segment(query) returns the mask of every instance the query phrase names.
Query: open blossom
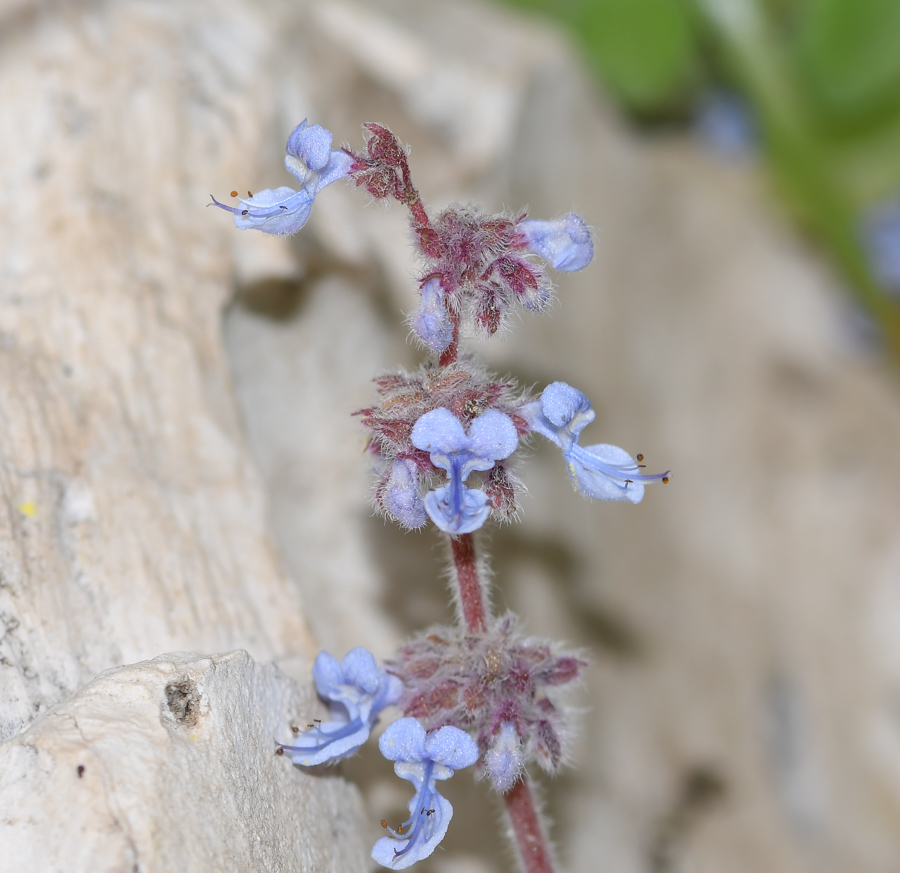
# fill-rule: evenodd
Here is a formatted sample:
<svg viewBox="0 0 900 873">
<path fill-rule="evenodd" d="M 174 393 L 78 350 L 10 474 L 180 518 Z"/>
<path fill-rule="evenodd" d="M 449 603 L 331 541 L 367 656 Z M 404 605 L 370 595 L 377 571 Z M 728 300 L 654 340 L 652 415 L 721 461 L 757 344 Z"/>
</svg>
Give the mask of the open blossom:
<svg viewBox="0 0 900 873">
<path fill-rule="evenodd" d="M 447 408 L 438 408 L 427 413 L 417 420 L 410 438 L 415 448 L 429 452 L 431 463 L 447 472 L 449 480 L 447 485 L 429 492 L 425 497 L 425 508 L 432 521 L 443 531 L 452 535 L 468 534 L 481 527 L 491 512 L 490 498 L 483 490 L 466 488 L 464 483 L 472 472 L 490 470 L 496 462 L 507 458 L 518 446 L 518 437 L 515 425 L 510 417 L 494 409 L 490 409 L 471 421 L 468 435 L 459 420 Z"/>
<path fill-rule="evenodd" d="M 416 719 L 405 717 L 397 720 L 389 726 L 379 740 L 379 747 L 384 757 L 395 762 L 394 769 L 398 777 L 412 782 L 416 792 L 408 805 L 411 816 L 395 830 L 383 822 L 390 835 L 377 840 L 372 852 L 372 858 L 381 865 L 393 869 L 403 869 L 431 855 L 446 833 L 453 814 L 452 805 L 438 792 L 436 781 L 449 779 L 456 770 L 473 765 L 478 759 L 478 748 L 474 740 L 464 731 L 452 726 L 444 726 L 428 734 Z"/>
<path fill-rule="evenodd" d="M 267 189 L 239 200 L 241 206 L 231 207 L 213 198 L 213 204 L 234 214 L 234 224 L 241 229 L 256 229 L 269 234 L 290 234 L 300 229 L 308 220 L 315 197 L 323 188 L 350 173 L 353 159 L 341 150 L 331 151 L 332 133 L 319 125 L 308 125 L 305 119 L 290 135 L 286 148 L 285 167 L 301 182 L 299 191 L 286 187 Z"/>
<path fill-rule="evenodd" d="M 596 416 L 585 394 L 563 382 L 556 382 L 546 387 L 539 400 L 526 405 L 521 411 L 531 428 L 560 447 L 575 488 L 588 497 L 599 500 L 640 502 L 643 497 L 645 483 L 668 480 L 668 472 L 659 474 L 644 474 L 639 463 L 641 456 L 636 460 L 620 447 L 604 444 L 582 447 L 578 443 L 580 433 Z"/>
<path fill-rule="evenodd" d="M 293 745 L 279 745 L 278 753 L 288 752 L 295 764 L 310 766 L 335 762 L 353 753 L 367 740 L 381 710 L 398 702 L 402 692 L 402 681 L 379 669 L 373 655 L 366 648 L 358 647 L 352 650 L 339 662 L 327 652 L 318 653 L 313 669 L 313 674 L 319 696 L 330 702 L 332 717 L 329 721 L 313 723 L 307 731 L 300 733 Z"/>
<path fill-rule="evenodd" d="M 568 272 L 579 271 L 589 264 L 593 257 L 593 244 L 590 231 L 584 221 L 576 214 L 571 213 L 557 221 L 525 220 L 518 223 L 516 230 L 525 237 L 529 249 L 539 255 L 557 270 Z"/>
</svg>

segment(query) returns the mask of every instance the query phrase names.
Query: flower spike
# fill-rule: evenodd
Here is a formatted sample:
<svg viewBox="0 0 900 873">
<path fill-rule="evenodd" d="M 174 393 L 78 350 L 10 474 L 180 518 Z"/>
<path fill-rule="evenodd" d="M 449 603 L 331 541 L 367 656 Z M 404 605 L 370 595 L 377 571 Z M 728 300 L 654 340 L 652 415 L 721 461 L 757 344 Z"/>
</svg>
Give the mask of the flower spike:
<svg viewBox="0 0 900 873">
<path fill-rule="evenodd" d="M 335 762 L 352 754 L 367 740 L 381 710 L 397 702 L 402 692 L 402 683 L 398 678 L 379 669 L 373 655 L 366 648 L 358 647 L 352 650 L 339 662 L 327 652 L 319 652 L 313 668 L 313 674 L 319 695 L 331 703 L 332 719 L 323 723 L 317 722 L 307 731 L 300 734 L 294 745 L 278 745 L 278 755 L 287 751 L 296 765 L 309 766 Z"/>
<path fill-rule="evenodd" d="M 598 500 L 640 502 L 643 497 L 645 484 L 659 481 L 668 482 L 668 471 L 660 474 L 644 474 L 639 463 L 621 448 L 605 443 L 582 448 L 578 443 L 581 430 L 594 419 L 595 414 L 588 399 L 580 391 L 562 382 L 554 382 L 546 388 L 538 401 L 534 401 L 523 407 L 522 413 L 532 429 L 559 446 L 567 463 L 569 474 L 575 488 L 587 497 Z"/>
<path fill-rule="evenodd" d="M 449 779 L 456 770 L 470 766 L 476 762 L 479 756 L 477 744 L 464 730 L 447 725 L 428 734 L 417 719 L 406 717 L 393 722 L 379 739 L 379 747 L 384 757 L 395 762 L 394 769 L 398 777 L 412 782 L 417 792 L 407 805 L 411 816 L 395 830 L 383 823 L 390 835 L 379 839 L 372 850 L 372 858 L 381 865 L 393 869 L 403 869 L 431 855 L 446 833 L 453 814 L 453 807 L 437 790 L 435 781 Z"/>
<path fill-rule="evenodd" d="M 309 126 L 305 119 L 290 135 L 286 148 L 285 167 L 302 183 L 299 190 L 286 187 L 267 189 L 240 199 L 240 207 L 231 207 L 212 198 L 212 204 L 234 214 L 234 224 L 241 229 L 256 229 L 268 234 L 290 234 L 300 229 L 308 220 L 315 197 L 321 189 L 350 173 L 353 159 L 341 150 L 331 151 L 332 133 L 319 125 Z"/>
</svg>

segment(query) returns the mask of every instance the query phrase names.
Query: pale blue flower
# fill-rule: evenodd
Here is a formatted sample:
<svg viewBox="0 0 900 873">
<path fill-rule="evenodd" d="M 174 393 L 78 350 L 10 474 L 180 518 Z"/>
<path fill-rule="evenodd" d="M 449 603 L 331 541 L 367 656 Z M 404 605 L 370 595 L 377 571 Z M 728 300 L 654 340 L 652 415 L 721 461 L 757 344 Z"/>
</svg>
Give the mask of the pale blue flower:
<svg viewBox="0 0 900 873">
<path fill-rule="evenodd" d="M 408 459 L 399 459 L 393 464 L 392 471 L 385 485 L 381 500 L 385 509 L 405 526 L 412 529 L 420 527 L 426 522 L 427 516 L 422 496 L 419 489 L 418 469 L 415 463 Z"/>
<path fill-rule="evenodd" d="M 410 326 L 423 343 L 436 353 L 441 353 L 449 346 L 453 338 L 453 325 L 445 304 L 440 275 L 432 275 L 421 286 L 419 307 L 410 315 Z"/>
<path fill-rule="evenodd" d="M 373 655 L 366 648 L 358 647 L 352 650 L 339 662 L 327 652 L 320 652 L 314 664 L 313 675 L 319 695 L 330 703 L 332 719 L 324 722 L 315 722 L 290 745 L 279 745 L 279 753 L 287 751 L 295 764 L 306 766 L 335 762 L 353 753 L 367 740 L 381 710 L 398 702 L 402 691 L 402 684 L 398 678 L 379 669 Z"/>
<path fill-rule="evenodd" d="M 437 792 L 436 781 L 449 779 L 457 769 L 473 765 L 479 757 L 477 744 L 466 732 L 453 726 L 445 726 L 428 734 L 416 718 L 400 718 L 388 727 L 379 740 L 379 747 L 384 757 L 395 762 L 394 769 L 398 777 L 412 782 L 416 793 L 408 805 L 411 816 L 395 830 L 384 825 L 391 834 L 378 840 L 372 851 L 372 858 L 381 865 L 393 869 L 403 869 L 431 855 L 446 833 L 453 814 L 452 805 Z"/>
<path fill-rule="evenodd" d="M 352 157 L 340 150 L 331 151 L 332 133 L 319 125 L 309 126 L 305 119 L 290 135 L 286 149 L 285 166 L 301 183 L 300 190 L 284 187 L 263 190 L 240 200 L 240 207 L 231 207 L 213 198 L 213 204 L 234 214 L 234 224 L 241 229 L 256 229 L 269 234 L 290 234 L 300 229 L 308 220 L 314 199 L 318 192 L 331 183 L 349 174 L 353 161 Z"/>
<path fill-rule="evenodd" d="M 554 382 L 545 389 L 540 399 L 524 406 L 522 412 L 532 429 L 559 446 L 567 463 L 570 476 L 575 488 L 588 497 L 599 500 L 640 502 L 643 496 L 645 483 L 668 480 L 668 472 L 660 474 L 644 474 L 639 463 L 620 447 L 604 444 L 582 447 L 578 444 L 580 433 L 594 418 L 595 414 L 588 399 L 580 391 L 562 382 Z"/>
<path fill-rule="evenodd" d="M 489 471 L 497 461 L 507 458 L 518 446 L 518 434 L 511 418 L 497 410 L 490 409 L 472 421 L 467 435 L 458 419 L 447 408 L 438 408 L 420 417 L 412 430 L 411 439 L 414 446 L 429 453 L 432 464 L 447 472 L 449 480 L 447 485 L 429 492 L 425 498 L 425 508 L 432 521 L 443 531 L 453 536 L 470 533 L 481 527 L 490 513 L 489 498 L 482 490 L 465 488 L 464 482 L 473 471 Z"/>
<path fill-rule="evenodd" d="M 490 779 L 495 789 L 504 794 L 512 789 L 523 774 L 525 755 L 523 745 L 512 721 L 502 721 L 497 732 L 493 737 L 484 759 L 484 772 L 486 777 Z"/>
<path fill-rule="evenodd" d="M 529 249 L 537 254 L 558 270 L 569 272 L 581 270 L 589 264 L 593 257 L 593 244 L 590 231 L 585 222 L 577 214 L 571 213 L 563 218 L 555 221 L 525 220 L 517 224 L 517 231 L 525 237 Z"/>
</svg>

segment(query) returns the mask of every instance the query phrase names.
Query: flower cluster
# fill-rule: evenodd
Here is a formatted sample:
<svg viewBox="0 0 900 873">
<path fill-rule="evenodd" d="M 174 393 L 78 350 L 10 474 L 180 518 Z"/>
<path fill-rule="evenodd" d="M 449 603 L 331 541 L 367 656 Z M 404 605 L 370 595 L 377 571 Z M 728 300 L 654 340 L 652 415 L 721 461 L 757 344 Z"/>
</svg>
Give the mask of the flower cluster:
<svg viewBox="0 0 900 873">
<path fill-rule="evenodd" d="M 566 758 L 566 717 L 553 698 L 554 691 L 578 678 L 588 663 L 580 653 L 561 651 L 548 641 L 523 637 L 513 614 L 507 614 L 481 634 L 453 628 L 433 628 L 401 647 L 387 668 L 402 680 L 404 689 L 399 704 L 405 713 L 418 719 L 427 728 L 450 724 L 474 733 L 487 775 L 496 789 L 504 793 L 515 783 L 527 761 L 533 761 L 549 772 L 557 772 Z"/>
<path fill-rule="evenodd" d="M 406 151 L 388 129 L 378 124 L 366 124 L 368 139 L 365 153 L 353 154 L 352 179 L 377 199 L 393 198 L 409 206 L 425 267 L 419 279 L 420 301 L 409 320 L 414 333 L 426 348 L 442 354 L 458 340 L 460 320 L 466 314 L 481 331 L 489 336 L 496 332 L 514 304 L 533 311 L 545 310 L 550 301 L 552 286 L 541 265 L 530 256 L 535 253 L 558 271 L 582 270 L 594 256 L 590 231 L 582 219 L 572 213 L 557 221 L 526 220 L 525 212 L 515 216 L 487 214 L 473 207 L 451 207 L 442 212 L 431 222 L 411 181 Z"/>
<path fill-rule="evenodd" d="M 408 528 L 419 528 L 429 517 L 445 532 L 457 534 L 477 529 L 491 514 L 499 520 L 510 520 L 517 511 L 520 486 L 506 460 L 516 448 L 519 436 L 528 433 L 528 425 L 519 412 L 524 402 L 513 382 L 490 378 L 466 358 L 444 367 L 427 366 L 413 374 L 397 373 L 376 378 L 375 383 L 382 403 L 357 412 L 369 433 L 369 451 L 376 457 L 379 475 L 373 498 L 378 509 Z M 481 473 L 481 489 L 463 488 L 471 473 Z M 491 442 L 491 434 L 503 442 Z"/>
<path fill-rule="evenodd" d="M 490 337 L 498 330 L 514 306 L 537 312 L 548 308 L 553 288 L 545 267 L 566 272 L 584 269 L 594 256 L 589 226 L 575 213 L 553 221 L 530 220 L 525 213 L 491 215 L 471 206 L 452 206 L 431 217 L 412 182 L 406 149 L 385 126 L 367 123 L 364 151 L 332 150 L 332 133 L 305 120 L 289 135 L 285 165 L 301 184 L 299 190 L 284 187 L 252 194 L 232 208 L 213 198 L 212 204 L 233 214 L 236 227 L 274 234 L 290 234 L 306 224 L 315 198 L 330 183 L 345 177 L 377 199 L 394 199 L 406 206 L 422 267 L 417 279 L 419 301 L 407 321 L 430 358 L 419 370 L 376 377 L 378 402 L 357 412 L 368 433 L 367 449 L 375 468 L 374 504 L 380 512 L 411 530 L 431 522 L 450 538 L 460 626 L 434 628 L 405 643 L 383 669 L 368 650 L 355 648 L 340 661 L 322 651 L 312 667 L 316 688 L 331 715 L 325 720 L 314 719 L 288 744 L 278 744 L 277 752 L 306 767 L 336 762 L 356 752 L 365 743 L 382 712 L 395 706 L 403 713 L 380 737 L 379 746 L 399 777 L 413 784 L 408 819 L 375 842 L 372 858 L 389 869 L 403 869 L 431 855 L 446 833 L 454 810 L 436 786 L 459 769 L 472 766 L 508 799 L 513 833 L 537 869 L 550 869 L 550 855 L 534 825 L 539 813 L 533 808 L 518 820 L 512 810 L 529 803 L 525 779 L 529 762 L 555 773 L 567 759 L 567 714 L 561 695 L 586 667 L 585 657 L 544 640 L 524 637 L 513 614 L 492 619 L 472 535 L 490 520 L 509 521 L 517 516 L 522 488 L 515 473 L 515 454 L 534 432 L 560 447 L 573 487 L 592 500 L 641 502 L 646 484 L 668 480 L 668 473 L 643 473 L 642 457 L 607 444 L 580 446 L 581 432 L 595 417 L 586 395 L 564 382 L 552 382 L 538 397 L 519 390 L 514 381 L 492 377 L 459 349 L 466 328 Z"/>
</svg>

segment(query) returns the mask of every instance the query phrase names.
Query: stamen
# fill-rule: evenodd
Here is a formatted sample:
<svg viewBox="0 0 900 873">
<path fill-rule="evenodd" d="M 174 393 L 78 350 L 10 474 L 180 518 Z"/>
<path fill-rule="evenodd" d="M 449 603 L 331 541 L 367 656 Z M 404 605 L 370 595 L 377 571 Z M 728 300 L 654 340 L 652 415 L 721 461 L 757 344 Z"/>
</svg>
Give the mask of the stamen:
<svg viewBox="0 0 900 873">
<path fill-rule="evenodd" d="M 248 190 L 248 197 L 252 198 L 253 196 L 252 192 Z"/>
<path fill-rule="evenodd" d="M 643 454 L 639 453 L 635 456 L 638 462 L 643 462 L 644 458 Z"/>
<path fill-rule="evenodd" d="M 381 822 L 382 827 L 386 829 L 388 827 L 387 824 L 386 820 L 382 819 Z"/>
<path fill-rule="evenodd" d="M 249 210 L 245 210 L 242 210 L 241 214 L 242 216 L 246 216 L 248 214 Z"/>
<path fill-rule="evenodd" d="M 232 197 L 236 197 L 238 196 L 238 192 L 235 190 L 230 192 L 230 196 Z"/>
<path fill-rule="evenodd" d="M 665 476 L 663 476 L 661 480 L 663 484 L 668 484 L 669 480 L 669 476 L 667 475 Z"/>
<path fill-rule="evenodd" d="M 276 753 L 274 754 L 279 756 L 283 755 L 284 751 L 282 747 L 278 747 L 275 752 Z"/>
</svg>

